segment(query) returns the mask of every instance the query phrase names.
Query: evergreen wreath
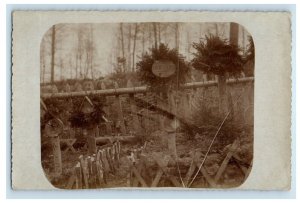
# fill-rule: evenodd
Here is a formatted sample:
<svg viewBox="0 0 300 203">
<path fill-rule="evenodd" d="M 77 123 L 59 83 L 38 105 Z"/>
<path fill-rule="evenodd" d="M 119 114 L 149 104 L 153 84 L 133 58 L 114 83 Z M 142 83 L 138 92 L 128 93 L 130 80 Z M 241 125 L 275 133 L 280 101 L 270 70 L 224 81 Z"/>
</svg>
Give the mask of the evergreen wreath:
<svg viewBox="0 0 300 203">
<path fill-rule="evenodd" d="M 137 73 L 138 77 L 143 84 L 148 86 L 152 91 L 165 92 L 170 89 L 174 89 L 186 82 L 187 76 L 189 72 L 189 68 L 183 57 L 180 55 L 176 49 L 171 49 L 166 45 L 161 43 L 158 48 L 151 48 L 149 53 L 146 52 L 142 57 L 142 60 L 137 63 Z M 164 77 L 159 77 L 153 74 L 152 69 L 154 62 L 159 60 L 166 61 L 170 61 L 175 64 L 176 69 L 175 73 L 168 77 L 162 78 Z"/>
<path fill-rule="evenodd" d="M 203 39 L 198 43 L 193 43 L 193 47 L 195 48 L 197 52 L 193 54 L 195 58 L 191 61 L 192 65 L 195 69 L 203 71 L 205 73 L 212 73 L 218 75 L 224 75 L 226 72 L 232 75 L 236 75 L 240 74 L 243 69 L 244 62 L 242 55 L 240 55 L 240 51 L 239 47 L 228 42 L 228 40 L 222 39 L 220 37 L 212 35 L 206 35 L 204 41 Z"/>
</svg>

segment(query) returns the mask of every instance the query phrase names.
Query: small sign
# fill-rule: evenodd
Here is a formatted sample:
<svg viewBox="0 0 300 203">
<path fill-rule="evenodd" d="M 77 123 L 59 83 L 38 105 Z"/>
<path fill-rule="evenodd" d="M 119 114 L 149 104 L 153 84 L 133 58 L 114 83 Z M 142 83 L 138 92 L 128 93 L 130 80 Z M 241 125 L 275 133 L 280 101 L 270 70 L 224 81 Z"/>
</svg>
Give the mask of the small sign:
<svg viewBox="0 0 300 203">
<path fill-rule="evenodd" d="M 165 78 L 169 77 L 175 73 L 176 69 L 176 68 L 175 64 L 171 61 L 166 60 L 162 61 L 162 60 L 160 61 L 155 61 L 152 67 L 152 70 L 153 74 L 159 77 Z"/>
</svg>

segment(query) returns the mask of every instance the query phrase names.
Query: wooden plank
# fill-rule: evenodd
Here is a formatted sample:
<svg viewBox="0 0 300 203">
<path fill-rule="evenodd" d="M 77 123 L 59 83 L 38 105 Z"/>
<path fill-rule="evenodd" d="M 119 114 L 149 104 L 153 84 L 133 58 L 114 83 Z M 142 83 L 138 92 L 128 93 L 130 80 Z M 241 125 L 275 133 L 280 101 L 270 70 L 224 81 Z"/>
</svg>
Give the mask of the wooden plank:
<svg viewBox="0 0 300 203">
<path fill-rule="evenodd" d="M 84 159 L 82 155 L 79 158 L 82 172 L 84 185 L 84 188 L 88 189 L 89 187 L 88 176 L 87 161 L 88 160 Z"/>
<path fill-rule="evenodd" d="M 133 176 L 132 171 L 132 167 L 130 167 L 129 173 L 127 175 L 127 183 L 126 181 L 127 187 L 131 187 L 132 185 L 132 181 L 133 177 L 132 174 Z"/>
<path fill-rule="evenodd" d="M 158 184 L 161 178 L 164 173 L 164 172 L 159 168 L 155 177 L 151 185 L 151 187 L 157 187 Z"/>
<path fill-rule="evenodd" d="M 141 183 L 142 187 L 148 187 L 145 181 L 142 177 L 139 172 L 134 165 L 132 168 L 132 171 L 135 176 L 140 183 Z"/>
<path fill-rule="evenodd" d="M 76 181 L 76 189 L 80 189 L 84 188 L 81 186 L 83 185 L 82 182 L 82 171 L 80 165 L 80 163 L 78 162 L 75 167 Z"/>
<path fill-rule="evenodd" d="M 235 140 L 226 156 L 217 172 L 216 177 L 215 175 L 214 181 L 217 183 L 219 180 L 221 176 L 225 170 L 229 162 L 232 157 L 238 146 L 238 144 L 237 140 Z"/>
<path fill-rule="evenodd" d="M 98 176 L 96 162 L 95 158 L 93 156 L 92 163 L 92 180 L 95 187 L 99 187 L 100 185 L 98 181 L 97 182 Z"/>
<path fill-rule="evenodd" d="M 209 185 L 214 188 L 218 187 L 217 186 L 217 185 L 215 181 L 208 173 L 204 166 L 202 166 L 200 170 L 200 171 Z M 198 168 L 199 168 L 201 164 L 199 162 L 198 164 Z"/>
<path fill-rule="evenodd" d="M 162 162 L 161 158 L 154 156 L 153 157 L 157 164 L 161 169 L 167 177 L 173 184 L 174 186 L 178 187 L 182 187 L 182 186 L 178 180 L 172 175 L 170 175 L 166 172 L 168 171 L 167 169 L 167 165 L 165 165 L 163 161 Z"/>
<path fill-rule="evenodd" d="M 72 189 L 74 185 L 75 183 L 76 185 L 76 175 L 72 174 L 70 177 L 66 186 L 67 189 Z"/>
<path fill-rule="evenodd" d="M 108 168 L 106 161 L 105 163 L 104 152 L 103 150 L 99 150 L 98 152 L 99 156 L 99 163 L 101 167 L 103 174 L 103 182 L 106 183 L 107 183 L 106 178 L 107 180 L 107 175 L 109 172 L 109 166 Z"/>
<path fill-rule="evenodd" d="M 66 144 L 66 146 L 67 148 L 63 151 L 64 153 L 70 150 L 71 152 L 75 153 L 76 151 L 73 146 L 76 141 L 75 137 L 74 139 L 60 139 L 60 143 L 62 143 Z"/>
<path fill-rule="evenodd" d="M 111 155 L 111 148 L 109 147 L 105 149 L 106 151 L 106 155 L 110 168 L 112 173 L 115 173 L 116 170 L 113 163 Z"/>
<path fill-rule="evenodd" d="M 186 185 L 190 184 L 189 183 L 189 181 L 192 176 L 193 175 L 196 168 L 196 165 L 193 160 L 192 162 L 184 179 L 185 186 Z"/>
<path fill-rule="evenodd" d="M 202 154 L 200 151 L 195 151 L 193 157 L 192 162 L 188 171 L 184 179 L 185 185 L 188 185 L 190 179 L 194 173 L 195 170 L 198 162 L 200 161 L 199 159 L 201 158 Z"/>
<path fill-rule="evenodd" d="M 107 159 L 106 150 L 102 150 L 101 153 L 101 157 L 105 173 L 108 174 L 110 172 L 110 168 L 109 163 Z"/>
<path fill-rule="evenodd" d="M 95 161 L 96 163 L 97 177 L 100 187 L 104 182 L 104 177 L 103 166 L 100 156 L 101 156 L 100 154 L 100 150 L 99 150 L 96 156 L 96 161 Z"/>
</svg>

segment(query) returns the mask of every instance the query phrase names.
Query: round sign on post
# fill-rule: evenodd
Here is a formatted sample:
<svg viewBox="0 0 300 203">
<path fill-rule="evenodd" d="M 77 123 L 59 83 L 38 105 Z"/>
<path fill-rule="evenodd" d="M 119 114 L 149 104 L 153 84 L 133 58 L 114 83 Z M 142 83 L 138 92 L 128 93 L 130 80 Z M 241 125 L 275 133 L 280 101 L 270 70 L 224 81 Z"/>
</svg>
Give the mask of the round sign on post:
<svg viewBox="0 0 300 203">
<path fill-rule="evenodd" d="M 152 66 L 152 70 L 153 74 L 159 77 L 164 78 L 170 77 L 170 76 L 174 74 L 176 70 L 176 66 L 175 65 L 172 61 L 164 60 L 158 60 L 160 61 L 155 61 L 153 65 Z"/>
</svg>

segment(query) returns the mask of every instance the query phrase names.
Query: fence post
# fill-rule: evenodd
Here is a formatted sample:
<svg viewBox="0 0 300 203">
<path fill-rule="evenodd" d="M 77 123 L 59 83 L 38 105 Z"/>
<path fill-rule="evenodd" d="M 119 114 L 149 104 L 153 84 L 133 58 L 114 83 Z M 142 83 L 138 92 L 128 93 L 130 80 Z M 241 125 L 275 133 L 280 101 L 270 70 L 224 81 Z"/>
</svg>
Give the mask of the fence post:
<svg viewBox="0 0 300 203">
<path fill-rule="evenodd" d="M 54 172 L 55 176 L 60 176 L 62 173 L 62 161 L 61 157 L 60 140 L 58 134 L 55 134 L 50 137 L 50 138 L 52 146 L 53 151 L 54 165 Z"/>
<path fill-rule="evenodd" d="M 126 130 L 124 121 L 124 117 L 122 108 L 122 104 L 120 98 L 120 96 L 118 95 L 115 96 L 116 103 L 117 105 L 116 104 L 118 115 L 118 121 L 120 122 L 120 126 L 121 132 L 122 134 L 126 134 Z"/>
<path fill-rule="evenodd" d="M 130 107 L 133 119 L 132 120 L 132 126 L 134 130 L 138 135 L 141 131 L 139 120 L 138 118 L 136 105 L 134 99 L 134 94 L 129 94 L 129 99 Z M 133 86 L 130 80 L 128 80 L 127 85 L 128 88 Z"/>
<path fill-rule="evenodd" d="M 87 134 L 87 136 L 88 150 L 90 154 L 95 154 L 97 152 L 96 139 L 95 140 L 96 127 L 89 129 L 87 131 L 88 136 Z"/>
<path fill-rule="evenodd" d="M 82 173 L 80 165 L 80 163 L 78 162 L 75 167 L 76 179 L 76 189 L 82 189 L 82 184 L 83 186 L 82 181 Z"/>
</svg>

